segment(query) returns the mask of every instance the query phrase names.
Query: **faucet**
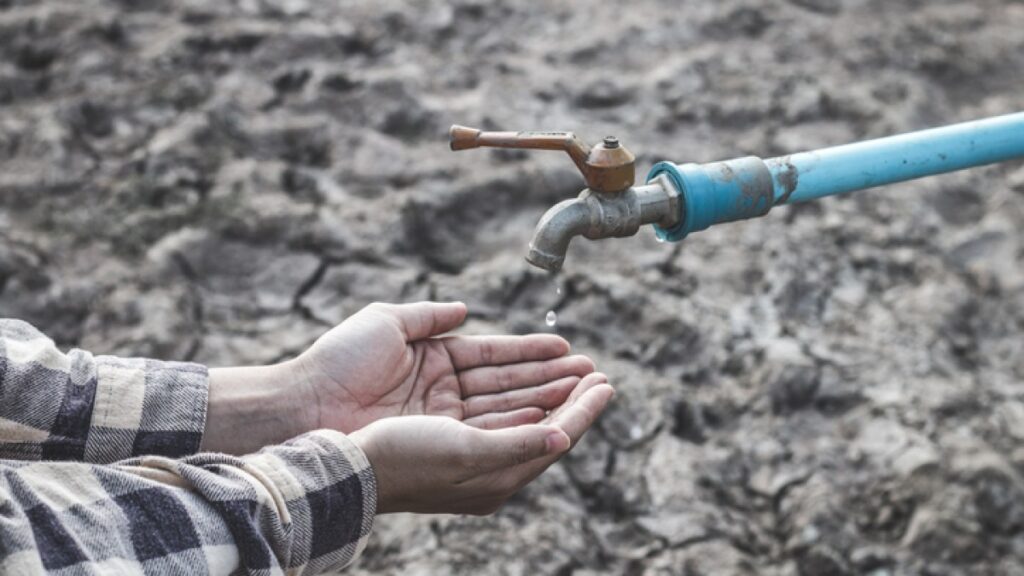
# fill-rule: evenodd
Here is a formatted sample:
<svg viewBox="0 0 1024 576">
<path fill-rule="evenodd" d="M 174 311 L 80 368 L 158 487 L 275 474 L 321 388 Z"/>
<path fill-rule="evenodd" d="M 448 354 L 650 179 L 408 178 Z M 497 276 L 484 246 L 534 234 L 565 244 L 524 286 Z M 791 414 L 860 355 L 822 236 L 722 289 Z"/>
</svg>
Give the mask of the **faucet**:
<svg viewBox="0 0 1024 576">
<path fill-rule="evenodd" d="M 454 125 L 450 131 L 451 150 L 488 147 L 562 150 L 568 153 L 588 185 L 575 199 L 563 201 L 548 210 L 537 226 L 526 258 L 532 265 L 554 272 L 562 267 L 570 240 L 577 235 L 590 239 L 632 236 L 643 224 L 652 224 L 660 240 L 675 241 L 716 224 L 762 216 L 775 207 L 993 163 L 1024 158 L 1024 111 L 1006 115 L 762 160 L 754 155 L 705 164 L 660 162 L 653 166 L 644 185 L 635 186 L 635 156 L 611 136 L 590 148 L 571 132 L 487 132 Z"/>
<path fill-rule="evenodd" d="M 487 132 L 456 125 L 450 129 L 450 148 L 455 151 L 481 147 L 515 148 L 565 151 L 580 171 L 587 186 L 576 198 L 560 202 L 546 212 L 539 221 L 529 247 L 527 261 L 537 267 L 554 272 L 562 267 L 572 237 L 582 236 L 591 240 L 635 235 L 641 225 L 652 224 L 667 228 L 676 226 L 681 215 L 679 191 L 668 176 L 657 177 L 643 186 L 634 186 L 635 172 L 635 157 L 612 135 L 590 148 L 572 132 Z"/>
</svg>

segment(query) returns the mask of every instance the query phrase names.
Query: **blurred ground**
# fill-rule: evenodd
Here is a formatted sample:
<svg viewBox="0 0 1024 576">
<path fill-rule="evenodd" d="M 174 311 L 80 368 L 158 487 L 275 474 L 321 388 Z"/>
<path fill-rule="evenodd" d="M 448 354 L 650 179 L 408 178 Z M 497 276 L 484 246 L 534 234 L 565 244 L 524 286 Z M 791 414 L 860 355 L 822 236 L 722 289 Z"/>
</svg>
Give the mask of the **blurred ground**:
<svg viewBox="0 0 1024 576">
<path fill-rule="evenodd" d="M 678 245 L 658 245 L 649 229 L 627 240 L 574 243 L 556 296 L 554 282 L 522 261 L 532 228 L 542 211 L 582 186 L 568 159 L 555 153 L 448 152 L 445 131 L 454 122 L 491 128 L 575 130 L 591 141 L 615 133 L 641 156 L 641 171 L 657 160 L 705 161 L 747 154 L 771 155 L 1024 109 L 1024 3 L 1018 1 L 753 0 L 600 2 L 457 1 L 167 0 L 44 2 L 0 0 L 0 314 L 29 319 L 64 345 L 111 353 L 194 360 L 219 365 L 274 361 L 300 350 L 328 326 L 373 300 L 464 299 L 474 310 L 468 331 L 540 331 L 548 308 L 559 312 L 558 330 L 611 374 L 621 390 L 614 408 L 574 454 L 491 519 L 384 517 L 356 574 L 590 575 L 731 574 L 1024 574 L 1024 240 L 1024 168 L 1017 162 L 772 212 L 767 218 L 705 231 Z"/>
</svg>

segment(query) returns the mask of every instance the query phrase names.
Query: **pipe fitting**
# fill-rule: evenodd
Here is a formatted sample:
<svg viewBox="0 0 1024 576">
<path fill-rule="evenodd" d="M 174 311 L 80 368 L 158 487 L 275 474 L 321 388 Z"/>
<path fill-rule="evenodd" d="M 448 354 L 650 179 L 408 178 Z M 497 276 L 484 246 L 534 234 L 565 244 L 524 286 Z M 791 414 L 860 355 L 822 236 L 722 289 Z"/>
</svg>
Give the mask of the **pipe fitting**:
<svg viewBox="0 0 1024 576">
<path fill-rule="evenodd" d="M 690 233 L 702 230 L 719 223 L 762 216 L 773 208 L 775 184 L 772 173 L 764 161 L 757 157 L 749 156 L 725 161 L 702 164 L 691 163 L 679 165 L 669 162 L 658 163 L 651 170 L 648 177 L 653 179 L 666 178 L 681 192 L 683 200 L 679 217 L 671 227 L 656 223 L 655 231 L 662 240 L 679 241 Z"/>
</svg>

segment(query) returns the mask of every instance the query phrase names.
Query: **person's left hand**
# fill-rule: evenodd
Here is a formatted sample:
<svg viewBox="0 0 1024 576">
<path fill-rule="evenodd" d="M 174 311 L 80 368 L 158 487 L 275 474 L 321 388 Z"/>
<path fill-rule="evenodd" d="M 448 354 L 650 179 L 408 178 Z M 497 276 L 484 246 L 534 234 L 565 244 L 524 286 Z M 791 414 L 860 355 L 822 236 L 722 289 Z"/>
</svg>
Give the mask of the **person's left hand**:
<svg viewBox="0 0 1024 576">
<path fill-rule="evenodd" d="M 480 428 L 499 428 L 539 422 L 547 411 L 562 404 L 582 377 L 594 371 L 594 363 L 586 356 L 567 356 L 570 344 L 556 335 L 500 336 L 440 336 L 462 324 L 468 311 L 463 303 L 421 303 L 398 305 L 376 303 L 364 308 L 319 338 L 297 361 L 316 410 L 314 428 L 330 428 L 349 433 L 381 418 L 403 415 L 431 415 L 448 416 Z"/>
</svg>

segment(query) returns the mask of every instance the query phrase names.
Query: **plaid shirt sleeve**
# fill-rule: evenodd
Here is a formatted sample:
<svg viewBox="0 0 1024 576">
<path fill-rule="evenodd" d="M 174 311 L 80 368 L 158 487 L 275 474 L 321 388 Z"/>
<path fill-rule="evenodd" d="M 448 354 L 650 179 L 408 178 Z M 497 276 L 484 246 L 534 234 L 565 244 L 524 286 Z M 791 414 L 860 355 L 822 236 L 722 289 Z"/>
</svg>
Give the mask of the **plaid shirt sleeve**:
<svg viewBox="0 0 1024 576">
<path fill-rule="evenodd" d="M 257 574 L 315 574 L 345 567 L 361 553 L 371 528 L 376 508 L 375 478 L 362 452 L 342 433 L 321 430 L 240 458 L 219 454 L 197 454 L 182 459 L 148 456 L 109 465 L 68 462 L 0 461 L 0 574 Z"/>
<path fill-rule="evenodd" d="M 196 454 L 205 424 L 208 378 L 206 367 L 192 364 L 96 356 L 80 350 L 61 354 L 52 341 L 24 322 L 0 319 L 0 459 L 0 513 L 0 574 L 184 573 L 193 574 L 312 574 L 344 567 L 355 559 L 365 545 L 375 515 L 377 494 L 374 475 L 363 453 L 344 434 L 321 430 L 242 458 L 219 454 Z"/>
<path fill-rule="evenodd" d="M 208 396 L 208 373 L 206 367 L 196 364 L 96 356 L 81 350 L 62 353 L 52 341 L 27 323 L 16 320 L 0 319 L 0 458 L 23 460 L 67 460 L 106 463 L 140 455 L 183 456 L 197 452 L 204 429 Z"/>
</svg>

